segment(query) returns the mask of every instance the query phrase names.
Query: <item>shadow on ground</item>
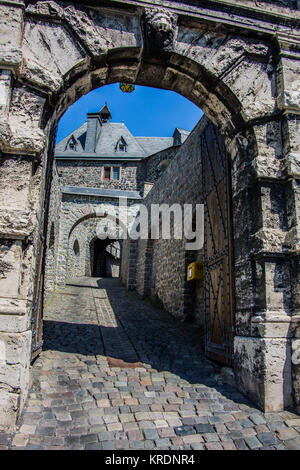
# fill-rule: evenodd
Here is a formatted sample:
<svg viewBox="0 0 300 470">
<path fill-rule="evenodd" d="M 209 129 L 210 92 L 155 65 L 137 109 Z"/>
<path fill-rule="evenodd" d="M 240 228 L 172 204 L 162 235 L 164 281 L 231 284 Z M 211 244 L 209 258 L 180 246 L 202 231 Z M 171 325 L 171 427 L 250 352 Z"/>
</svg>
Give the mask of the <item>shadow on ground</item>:
<svg viewBox="0 0 300 470">
<path fill-rule="evenodd" d="M 134 292 L 127 292 L 124 287 L 118 279 L 100 279 L 96 281 L 99 287 L 73 282 L 66 285 L 70 287 L 77 287 L 89 289 L 105 289 L 110 303 L 113 309 L 119 325 L 113 328 L 91 324 L 71 323 L 63 321 L 44 320 L 44 350 L 55 350 L 63 352 L 85 355 L 98 355 L 111 356 L 109 349 L 110 345 L 103 342 L 103 338 L 110 338 L 110 343 L 116 343 L 125 333 L 139 360 L 157 371 L 168 371 L 175 375 L 174 381 L 184 379 L 193 387 L 198 384 L 213 387 L 227 398 L 237 403 L 253 406 L 253 404 L 232 386 L 220 382 L 217 378 L 221 367 L 206 359 L 200 345 L 201 330 L 197 325 L 180 322 L 166 312 L 155 307 L 146 300 L 142 299 Z M 122 348 L 114 347 L 113 357 L 121 361 L 129 360 Z"/>
</svg>

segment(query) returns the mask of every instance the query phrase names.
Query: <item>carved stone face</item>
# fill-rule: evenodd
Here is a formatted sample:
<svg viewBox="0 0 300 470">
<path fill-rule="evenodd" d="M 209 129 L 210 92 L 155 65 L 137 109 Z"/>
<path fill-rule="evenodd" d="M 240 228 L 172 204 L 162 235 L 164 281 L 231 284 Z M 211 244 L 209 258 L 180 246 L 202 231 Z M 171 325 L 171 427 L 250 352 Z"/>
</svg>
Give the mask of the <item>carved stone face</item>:
<svg viewBox="0 0 300 470">
<path fill-rule="evenodd" d="M 153 28 L 157 31 L 163 32 L 167 32 L 171 31 L 173 26 L 170 18 L 169 15 L 163 12 L 158 12 L 156 13 L 155 13 L 151 21 L 151 24 Z"/>
</svg>

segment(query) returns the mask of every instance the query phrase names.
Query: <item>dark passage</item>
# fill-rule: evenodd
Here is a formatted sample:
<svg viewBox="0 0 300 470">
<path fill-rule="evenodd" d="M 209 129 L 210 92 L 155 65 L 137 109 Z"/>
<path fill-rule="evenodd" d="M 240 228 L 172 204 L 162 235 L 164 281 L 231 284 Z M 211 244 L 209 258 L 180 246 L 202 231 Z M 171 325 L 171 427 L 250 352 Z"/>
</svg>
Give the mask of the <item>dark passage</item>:
<svg viewBox="0 0 300 470">
<path fill-rule="evenodd" d="M 119 242 L 110 240 L 101 240 L 97 238 L 91 242 L 90 249 L 91 271 L 91 277 L 119 277 L 120 253 L 120 247 Z"/>
</svg>

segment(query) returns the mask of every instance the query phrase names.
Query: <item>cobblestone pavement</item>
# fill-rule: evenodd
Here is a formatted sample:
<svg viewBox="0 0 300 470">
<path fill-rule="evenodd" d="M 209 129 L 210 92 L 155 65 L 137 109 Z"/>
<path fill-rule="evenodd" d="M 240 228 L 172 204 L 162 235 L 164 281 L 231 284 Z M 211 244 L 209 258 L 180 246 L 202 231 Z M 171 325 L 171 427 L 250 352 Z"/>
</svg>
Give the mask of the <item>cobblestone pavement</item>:
<svg viewBox="0 0 300 470">
<path fill-rule="evenodd" d="M 109 450 L 120 449 L 229 450 L 300 449 L 300 417 L 289 411 L 265 414 L 258 410 L 234 388 L 221 382 L 218 367 L 205 358 L 199 347 L 199 331 L 194 325 L 181 323 L 131 292 L 127 292 L 117 279 L 82 278 L 69 283 L 63 291 L 51 295 L 46 304 L 44 323 L 44 350 L 32 367 L 32 383 L 27 404 L 18 424 L 17 432 L 12 434 L 0 433 L 0 449 L 90 449 Z"/>
</svg>

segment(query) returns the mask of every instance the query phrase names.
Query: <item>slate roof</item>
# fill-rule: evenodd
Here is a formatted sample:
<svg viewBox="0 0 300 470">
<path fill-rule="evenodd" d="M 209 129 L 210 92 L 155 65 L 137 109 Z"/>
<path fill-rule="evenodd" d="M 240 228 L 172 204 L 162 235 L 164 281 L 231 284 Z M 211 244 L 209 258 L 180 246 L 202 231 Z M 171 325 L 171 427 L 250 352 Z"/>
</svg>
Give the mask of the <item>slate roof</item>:
<svg viewBox="0 0 300 470">
<path fill-rule="evenodd" d="M 73 135 L 75 139 L 78 144 L 78 147 L 76 153 L 80 153 L 84 152 L 85 144 L 86 132 L 87 126 L 87 122 L 86 122 L 81 126 L 75 130 L 66 137 L 56 144 L 55 151 L 55 153 L 62 153 L 66 152 L 66 148 L 67 144 L 69 140 L 72 136 Z"/>
<path fill-rule="evenodd" d="M 181 143 L 184 143 L 185 139 L 186 140 L 190 133 L 191 132 L 184 129 L 178 128 L 176 128 L 173 135 L 174 136 L 176 129 L 181 135 Z"/>
<path fill-rule="evenodd" d="M 135 137 L 136 140 L 142 148 L 143 148 L 146 155 L 147 156 L 154 154 L 169 147 L 173 146 L 173 138 L 171 137 Z"/>
<path fill-rule="evenodd" d="M 127 145 L 127 149 L 126 153 L 130 156 L 141 156 L 145 157 L 146 155 L 144 150 L 137 141 L 132 135 L 124 123 L 113 123 L 111 122 L 106 124 L 101 128 L 101 132 L 96 147 L 96 153 L 100 155 L 106 155 L 115 156 L 120 155 L 124 156 L 124 152 L 116 151 L 116 146 L 122 136 Z"/>
<path fill-rule="evenodd" d="M 99 122 L 97 138 L 95 140 L 95 152 L 86 152 L 87 121 L 81 126 L 59 142 L 55 148 L 55 154 L 56 158 L 60 157 L 77 158 L 87 158 L 91 156 L 104 157 L 120 158 L 124 159 L 137 158 L 144 158 L 174 145 L 174 137 L 134 137 L 123 122 L 118 123 L 110 121 L 102 124 Z M 87 113 L 95 116 L 102 113 L 111 113 L 106 103 L 98 113 Z M 182 136 L 181 141 L 183 142 L 190 133 L 182 129 L 176 128 L 175 132 L 180 132 Z M 122 138 L 126 144 L 126 152 L 121 152 L 118 148 L 118 143 Z M 68 144 L 73 135 L 76 146 L 76 150 L 69 148 Z"/>
</svg>

